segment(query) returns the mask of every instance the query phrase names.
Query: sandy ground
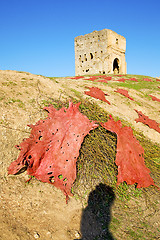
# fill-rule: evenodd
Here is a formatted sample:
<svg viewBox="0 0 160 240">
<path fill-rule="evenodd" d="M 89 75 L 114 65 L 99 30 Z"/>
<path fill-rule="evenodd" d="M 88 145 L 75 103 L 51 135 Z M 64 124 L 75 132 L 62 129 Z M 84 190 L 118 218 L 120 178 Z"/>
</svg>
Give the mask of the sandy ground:
<svg viewBox="0 0 160 240">
<path fill-rule="evenodd" d="M 0 147 L 1 151 L 0 166 L 0 177 L 1 181 L 0 188 L 0 239 L 15 239 L 44 239 L 64 240 L 79 239 L 82 237 L 80 228 L 83 211 L 83 203 L 78 199 L 71 197 L 68 204 L 65 203 L 65 197 L 61 191 L 48 184 L 42 183 L 33 178 L 29 184 L 24 182 L 29 178 L 25 172 L 15 176 L 7 176 L 7 168 L 11 162 L 17 158 L 19 152 L 14 146 L 22 141 L 22 139 L 29 136 L 30 129 L 27 125 L 36 123 L 40 118 L 44 118 L 46 114 L 43 110 L 44 104 L 49 101 L 54 103 L 54 99 L 67 100 L 71 97 L 76 97 L 75 92 L 79 94 L 86 99 L 94 101 L 111 114 L 116 117 L 130 123 L 132 127 L 141 132 L 148 138 L 156 144 L 160 144 L 160 134 L 154 130 L 140 123 L 136 123 L 135 120 L 138 116 L 134 109 L 141 111 L 146 115 L 160 123 L 160 103 L 155 101 L 149 100 L 145 97 L 148 93 L 160 98 L 159 89 L 145 90 L 138 92 L 134 90 L 129 90 L 129 94 L 136 100 L 132 101 L 114 91 L 113 87 L 99 83 L 95 83 L 81 79 L 77 80 L 69 78 L 54 78 L 52 79 L 38 75 L 28 73 L 12 71 L 0 71 Z M 86 86 L 90 87 L 94 86 L 99 87 L 105 92 L 110 95 L 105 97 L 112 104 L 110 105 L 97 99 L 95 99 L 83 94 L 86 90 Z M 127 232 L 123 238 L 120 234 L 112 233 L 118 239 L 127 239 Z M 157 221 L 158 211 L 154 214 L 155 228 L 159 226 Z M 114 203 L 113 211 L 115 214 L 118 207 Z M 146 208 L 148 203 L 143 203 L 142 208 Z M 151 213 L 153 209 L 148 208 L 147 214 Z M 112 80 L 116 80 L 115 76 Z M 133 212 L 135 207 L 133 206 Z"/>
</svg>

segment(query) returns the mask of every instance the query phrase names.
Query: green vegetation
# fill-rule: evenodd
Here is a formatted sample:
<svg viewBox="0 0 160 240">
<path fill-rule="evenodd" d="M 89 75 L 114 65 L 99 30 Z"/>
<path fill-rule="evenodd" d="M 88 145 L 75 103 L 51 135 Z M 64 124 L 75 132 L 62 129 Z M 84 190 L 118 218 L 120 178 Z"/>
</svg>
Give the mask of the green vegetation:
<svg viewBox="0 0 160 240">
<path fill-rule="evenodd" d="M 134 75 L 126 75 L 126 79 L 127 78 L 135 77 L 138 81 L 139 82 L 130 81 L 120 82 L 117 81 L 113 82 L 108 82 L 108 85 L 115 88 L 116 87 L 124 87 L 129 89 L 133 89 L 139 91 L 143 90 L 144 89 L 149 89 L 151 90 L 156 88 L 159 84 L 154 78 L 150 78 L 150 77 L 148 78 L 152 80 L 152 82 L 144 81 L 143 82 L 143 78 L 147 78 L 146 76 Z"/>
<path fill-rule="evenodd" d="M 18 107 L 25 109 L 25 105 L 22 101 L 22 100 L 19 99 L 9 98 L 7 102 L 6 100 L 5 104 L 9 105 L 8 104 L 18 103 Z"/>
</svg>

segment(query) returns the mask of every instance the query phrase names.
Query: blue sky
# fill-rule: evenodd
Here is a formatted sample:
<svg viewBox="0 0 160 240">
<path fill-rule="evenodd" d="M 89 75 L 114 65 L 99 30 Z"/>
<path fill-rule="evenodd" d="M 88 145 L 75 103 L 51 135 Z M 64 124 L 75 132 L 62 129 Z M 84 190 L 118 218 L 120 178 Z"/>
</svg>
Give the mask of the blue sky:
<svg viewBox="0 0 160 240">
<path fill-rule="evenodd" d="M 135 74 L 146 75 L 156 77 L 160 76 L 160 0 L 135 0 L 131 1 L 127 0 L 66 0 L 0 0 L 0 70 L 12 70 L 23 71 L 46 76 L 71 76 L 75 75 L 74 51 L 74 38 L 91 32 L 95 30 L 110 29 L 125 37 L 127 42 L 126 57 L 128 74 Z"/>
</svg>

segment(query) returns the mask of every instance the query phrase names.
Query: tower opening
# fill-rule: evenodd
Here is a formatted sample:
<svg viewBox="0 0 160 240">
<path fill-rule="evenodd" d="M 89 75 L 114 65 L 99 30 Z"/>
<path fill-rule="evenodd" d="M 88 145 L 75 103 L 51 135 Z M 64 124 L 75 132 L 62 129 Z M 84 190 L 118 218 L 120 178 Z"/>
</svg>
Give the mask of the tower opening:
<svg viewBox="0 0 160 240">
<path fill-rule="evenodd" d="M 115 58 L 113 62 L 113 70 L 114 74 L 119 73 L 119 59 L 117 58 Z"/>
</svg>

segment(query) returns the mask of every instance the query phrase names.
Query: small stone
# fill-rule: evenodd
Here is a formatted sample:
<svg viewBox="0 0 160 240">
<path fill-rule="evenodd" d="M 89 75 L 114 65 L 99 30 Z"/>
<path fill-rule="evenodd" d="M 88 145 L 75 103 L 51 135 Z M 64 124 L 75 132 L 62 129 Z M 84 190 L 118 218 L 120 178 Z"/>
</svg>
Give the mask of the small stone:
<svg viewBox="0 0 160 240">
<path fill-rule="evenodd" d="M 36 231 L 34 234 L 34 238 L 36 239 L 40 238 L 40 236 Z"/>
<path fill-rule="evenodd" d="M 76 238 L 80 238 L 80 235 L 78 231 L 76 231 L 75 236 Z"/>
</svg>

